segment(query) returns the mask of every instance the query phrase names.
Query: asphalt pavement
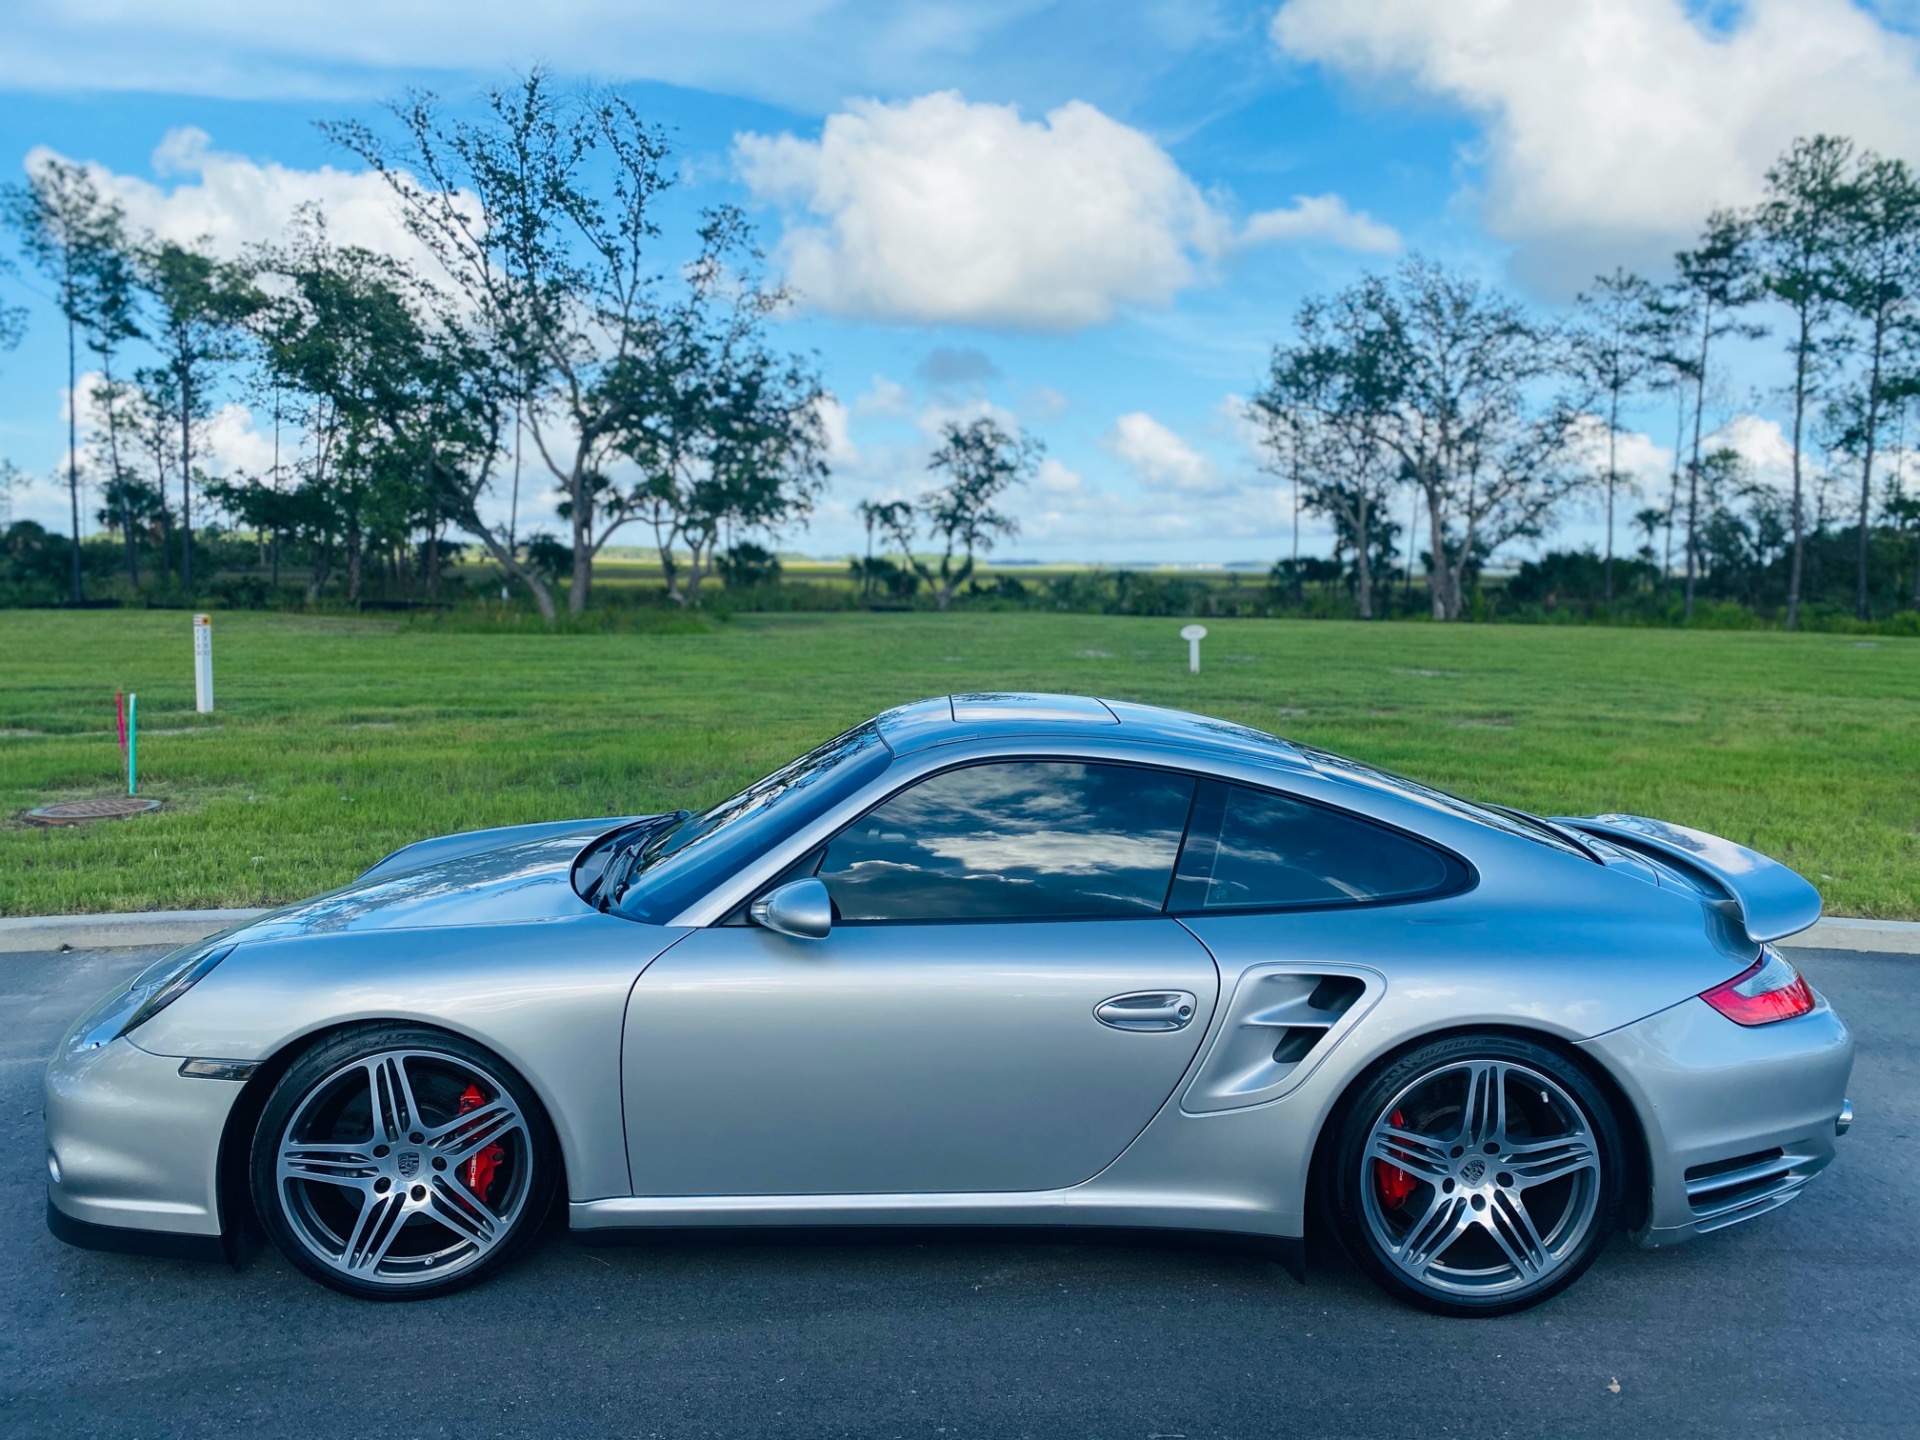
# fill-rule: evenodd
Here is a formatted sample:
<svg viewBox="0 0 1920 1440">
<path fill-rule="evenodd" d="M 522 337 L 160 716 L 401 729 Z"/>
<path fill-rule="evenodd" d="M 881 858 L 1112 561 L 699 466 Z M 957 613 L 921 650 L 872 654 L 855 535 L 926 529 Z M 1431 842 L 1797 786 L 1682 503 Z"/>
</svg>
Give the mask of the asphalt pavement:
<svg viewBox="0 0 1920 1440">
<path fill-rule="evenodd" d="M 376 1306 L 314 1286 L 269 1249 L 242 1269 L 75 1251 L 45 1232 L 39 1076 L 55 1040 L 81 1008 L 156 952 L 0 955 L 0 1435 L 8 1437 L 518 1436 L 727 1437 L 1134 1437 L 1138 1440 L 1284 1436 L 1920 1436 L 1920 1099 L 1920 959 L 1828 951 L 1794 953 L 1857 1033 L 1856 1123 L 1833 1167 L 1785 1210 L 1681 1248 L 1647 1253 L 1619 1240 L 1572 1290 L 1539 1310 L 1490 1322 L 1443 1321 L 1388 1302 L 1326 1240 L 1312 1244 L 1304 1288 L 1276 1265 L 1230 1249 L 1118 1242 L 1030 1243 L 971 1237 L 668 1240 L 613 1250 L 578 1247 L 557 1226 L 496 1281 L 441 1301 Z"/>
</svg>

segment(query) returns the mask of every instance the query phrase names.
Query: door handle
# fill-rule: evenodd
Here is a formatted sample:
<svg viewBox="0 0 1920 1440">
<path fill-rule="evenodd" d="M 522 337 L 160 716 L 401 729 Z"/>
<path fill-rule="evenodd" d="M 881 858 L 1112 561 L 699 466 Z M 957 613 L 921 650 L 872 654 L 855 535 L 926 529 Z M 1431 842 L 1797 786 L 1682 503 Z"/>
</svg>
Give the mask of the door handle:
<svg viewBox="0 0 1920 1440">
<path fill-rule="evenodd" d="M 1177 1031 L 1189 1024 L 1197 1008 L 1194 994 L 1182 991 L 1148 991 L 1129 993 L 1113 997 L 1096 1006 L 1093 1013 L 1097 1020 L 1113 1028 L 1132 1031 Z"/>
</svg>

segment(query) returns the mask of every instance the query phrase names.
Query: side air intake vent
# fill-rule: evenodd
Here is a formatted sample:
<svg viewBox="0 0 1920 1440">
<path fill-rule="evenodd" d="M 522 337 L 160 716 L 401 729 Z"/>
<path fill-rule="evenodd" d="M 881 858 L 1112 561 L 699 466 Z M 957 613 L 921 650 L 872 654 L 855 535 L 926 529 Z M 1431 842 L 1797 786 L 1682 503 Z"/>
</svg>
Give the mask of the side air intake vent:
<svg viewBox="0 0 1920 1440">
<path fill-rule="evenodd" d="M 1298 968 L 1275 966 L 1249 970 L 1236 988 L 1225 1019 L 1181 1105 L 1187 1112 L 1208 1112 L 1255 1104 L 1278 1097 L 1300 1081 L 1384 990 L 1383 980 L 1371 971 L 1331 972 L 1322 967 Z"/>
</svg>

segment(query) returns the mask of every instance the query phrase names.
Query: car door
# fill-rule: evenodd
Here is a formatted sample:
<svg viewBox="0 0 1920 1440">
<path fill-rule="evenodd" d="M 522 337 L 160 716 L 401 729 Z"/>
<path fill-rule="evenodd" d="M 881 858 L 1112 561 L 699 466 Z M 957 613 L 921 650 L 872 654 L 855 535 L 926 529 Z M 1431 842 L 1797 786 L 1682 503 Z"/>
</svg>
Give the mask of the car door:
<svg viewBox="0 0 1920 1440">
<path fill-rule="evenodd" d="M 736 922 L 698 930 L 647 968 L 631 994 L 623 1047 L 626 1126 L 636 1193 L 651 1196 L 996 1192 L 1056 1189 L 1090 1178 L 1123 1151 L 1174 1091 L 1207 1027 L 1219 988 L 1211 955 L 1163 911 L 1195 787 L 1191 777 L 1144 767 L 1062 761 L 997 761 L 956 767 L 922 778 L 859 818 L 809 860 L 835 900 L 836 923 L 825 939 L 797 939 Z"/>
</svg>

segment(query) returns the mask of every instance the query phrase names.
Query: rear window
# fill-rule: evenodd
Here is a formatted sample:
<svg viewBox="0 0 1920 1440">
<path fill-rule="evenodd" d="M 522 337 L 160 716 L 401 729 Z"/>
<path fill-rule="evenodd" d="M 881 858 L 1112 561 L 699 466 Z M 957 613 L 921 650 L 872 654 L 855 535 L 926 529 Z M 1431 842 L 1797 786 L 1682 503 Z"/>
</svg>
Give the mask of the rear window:
<svg viewBox="0 0 1920 1440">
<path fill-rule="evenodd" d="M 1431 897 L 1464 888 L 1470 875 L 1461 861 L 1429 844 L 1344 811 L 1253 788 L 1208 781 L 1201 785 L 1169 908 L 1178 911 L 1320 907 L 1389 902 Z"/>
</svg>

